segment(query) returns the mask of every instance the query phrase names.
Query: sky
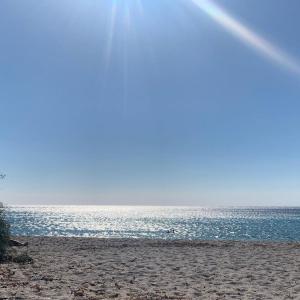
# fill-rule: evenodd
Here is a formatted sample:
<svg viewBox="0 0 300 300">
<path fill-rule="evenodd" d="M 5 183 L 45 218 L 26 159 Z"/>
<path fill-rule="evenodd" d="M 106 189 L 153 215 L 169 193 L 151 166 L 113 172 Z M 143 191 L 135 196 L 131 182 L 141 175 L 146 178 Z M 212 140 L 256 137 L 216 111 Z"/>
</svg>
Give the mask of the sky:
<svg viewBox="0 0 300 300">
<path fill-rule="evenodd" d="M 300 204 L 300 40 L 297 30 L 300 26 L 300 2 L 296 0 L 210 0 L 25 0 L 0 0 L 0 171 L 8 175 L 0 183 L 0 201 L 11 204 L 92 204 L 149 205 L 245 206 L 272 205 L 296 206 Z"/>
</svg>

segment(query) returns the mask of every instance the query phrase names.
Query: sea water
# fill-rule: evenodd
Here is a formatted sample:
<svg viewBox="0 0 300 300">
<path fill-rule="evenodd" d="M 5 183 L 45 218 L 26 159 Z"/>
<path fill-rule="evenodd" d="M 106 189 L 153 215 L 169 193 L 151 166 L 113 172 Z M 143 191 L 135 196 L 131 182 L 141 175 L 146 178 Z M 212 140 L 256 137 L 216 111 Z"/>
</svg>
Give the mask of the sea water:
<svg viewBox="0 0 300 300">
<path fill-rule="evenodd" d="M 203 240 L 260 240 L 283 241 L 300 241 L 300 208 L 219 208 L 188 207 L 140 206 L 9 206 L 7 210 L 7 217 L 11 225 L 11 231 L 13 235 L 27 236 L 57 236 L 80 237 L 119 238 L 145 238 Z"/>
</svg>

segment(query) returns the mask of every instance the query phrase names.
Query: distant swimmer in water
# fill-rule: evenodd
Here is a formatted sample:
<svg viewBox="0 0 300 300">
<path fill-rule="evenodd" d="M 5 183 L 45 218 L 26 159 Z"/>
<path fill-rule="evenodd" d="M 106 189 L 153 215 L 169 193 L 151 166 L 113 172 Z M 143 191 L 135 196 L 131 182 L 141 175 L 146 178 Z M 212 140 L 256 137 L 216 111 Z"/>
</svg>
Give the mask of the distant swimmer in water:
<svg viewBox="0 0 300 300">
<path fill-rule="evenodd" d="M 165 233 L 172 234 L 170 233 L 175 233 L 175 230 L 173 228 L 166 231 L 168 232 Z"/>
</svg>

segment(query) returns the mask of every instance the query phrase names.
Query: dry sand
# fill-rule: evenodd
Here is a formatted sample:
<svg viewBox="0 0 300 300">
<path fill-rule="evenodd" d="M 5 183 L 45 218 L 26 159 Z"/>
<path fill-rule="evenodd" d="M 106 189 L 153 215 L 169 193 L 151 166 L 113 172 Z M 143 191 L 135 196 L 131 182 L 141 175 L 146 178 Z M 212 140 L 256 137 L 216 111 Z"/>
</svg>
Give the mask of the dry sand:
<svg viewBox="0 0 300 300">
<path fill-rule="evenodd" d="M 177 241 L 171 242 L 152 240 L 131 240 L 76 238 L 40 238 L 23 238 L 19 240 L 29 242 L 28 253 L 34 259 L 34 263 L 22 265 L 13 263 L 0 265 L 0 299 L 113 299 L 268 299 L 300 299 L 300 243 L 222 242 L 197 242 Z"/>
</svg>

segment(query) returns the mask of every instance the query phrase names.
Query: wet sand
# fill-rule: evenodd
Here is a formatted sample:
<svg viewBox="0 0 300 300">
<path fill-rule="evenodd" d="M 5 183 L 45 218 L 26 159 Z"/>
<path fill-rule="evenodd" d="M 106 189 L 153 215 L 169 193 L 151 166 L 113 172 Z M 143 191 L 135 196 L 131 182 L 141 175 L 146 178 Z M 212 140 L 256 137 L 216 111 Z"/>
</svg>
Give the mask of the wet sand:
<svg viewBox="0 0 300 300">
<path fill-rule="evenodd" d="M 24 242 L 29 241 L 28 253 L 35 261 L 31 264 L 20 264 L 12 263 L 0 265 L 0 299 L 113 299 L 300 299 L 300 243 L 281 243 L 201 241 L 190 242 L 186 241 L 174 241 L 110 239 L 30 237 L 18 239 Z"/>
</svg>

